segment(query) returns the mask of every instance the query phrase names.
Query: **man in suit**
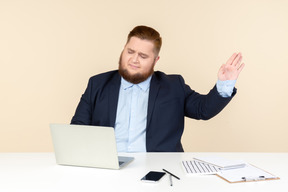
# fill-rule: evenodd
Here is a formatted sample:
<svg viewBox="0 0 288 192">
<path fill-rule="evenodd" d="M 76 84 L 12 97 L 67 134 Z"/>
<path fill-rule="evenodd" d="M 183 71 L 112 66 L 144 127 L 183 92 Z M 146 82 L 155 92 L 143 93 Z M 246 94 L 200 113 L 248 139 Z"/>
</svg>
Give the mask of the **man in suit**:
<svg viewBox="0 0 288 192">
<path fill-rule="evenodd" d="M 244 66 L 241 62 L 242 58 L 241 53 L 234 53 L 227 62 L 226 64 L 222 65 L 218 73 L 218 80 L 216 84 L 207 95 L 202 95 L 196 92 L 186 85 L 183 78 L 179 75 L 168 75 L 158 71 L 154 72 L 154 67 L 159 59 L 159 54 L 162 42 L 160 35 L 155 29 L 145 26 L 137 26 L 129 33 L 126 44 L 121 54 L 119 61 L 119 69 L 117 70 L 104 73 L 91 77 L 86 90 L 82 96 L 75 113 L 70 124 L 79 124 L 105 126 L 114 127 L 118 152 L 182 152 L 183 148 L 181 142 L 181 138 L 184 128 L 184 117 L 207 120 L 219 113 L 229 102 L 236 93 L 234 86 L 237 78 Z"/>
</svg>

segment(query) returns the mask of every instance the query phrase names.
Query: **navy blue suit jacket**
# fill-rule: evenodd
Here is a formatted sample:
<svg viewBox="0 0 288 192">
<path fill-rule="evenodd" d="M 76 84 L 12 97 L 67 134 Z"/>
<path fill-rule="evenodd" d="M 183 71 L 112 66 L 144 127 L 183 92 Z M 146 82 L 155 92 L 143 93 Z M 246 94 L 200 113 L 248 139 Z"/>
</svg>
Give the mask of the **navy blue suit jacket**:
<svg viewBox="0 0 288 192">
<path fill-rule="evenodd" d="M 226 98 L 221 97 L 217 91 L 216 86 L 206 95 L 202 95 L 192 90 L 185 83 L 183 78 L 179 75 L 167 75 L 158 71 L 153 74 L 151 81 L 149 94 L 147 118 L 146 137 L 146 146 L 147 152 L 182 152 L 183 148 L 181 142 L 181 138 L 184 128 L 184 117 L 207 120 L 219 113 L 228 103 L 235 94 L 236 90 L 235 88 L 232 97 Z M 117 70 L 96 75 L 90 78 L 87 88 L 82 96 L 75 113 L 70 124 L 78 124 L 104 126 L 114 127 L 115 123 L 121 78 Z"/>
</svg>

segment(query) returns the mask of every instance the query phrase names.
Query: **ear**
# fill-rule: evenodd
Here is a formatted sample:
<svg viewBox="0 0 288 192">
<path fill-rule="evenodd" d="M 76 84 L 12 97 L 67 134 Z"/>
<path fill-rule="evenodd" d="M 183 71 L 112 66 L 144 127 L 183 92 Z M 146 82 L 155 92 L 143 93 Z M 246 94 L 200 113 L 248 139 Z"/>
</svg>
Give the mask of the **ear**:
<svg viewBox="0 0 288 192">
<path fill-rule="evenodd" d="M 154 67 L 160 58 L 160 56 L 158 56 L 155 58 Z"/>
</svg>

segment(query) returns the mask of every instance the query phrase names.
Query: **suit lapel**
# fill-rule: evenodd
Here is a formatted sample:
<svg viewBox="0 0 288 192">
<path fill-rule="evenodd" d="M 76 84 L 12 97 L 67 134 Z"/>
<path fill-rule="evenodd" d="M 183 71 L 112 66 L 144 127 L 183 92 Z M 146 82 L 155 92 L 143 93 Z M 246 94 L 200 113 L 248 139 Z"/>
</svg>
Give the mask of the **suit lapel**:
<svg viewBox="0 0 288 192">
<path fill-rule="evenodd" d="M 117 110 L 118 101 L 120 85 L 121 83 L 121 78 L 118 72 L 117 75 L 116 73 L 111 81 L 111 85 L 109 89 L 109 99 L 108 103 L 109 107 L 109 124 L 114 127 L 115 125 Z"/>
<path fill-rule="evenodd" d="M 147 121 L 147 128 L 148 130 L 149 126 L 151 120 L 155 105 L 155 102 L 159 92 L 160 87 L 160 83 L 156 76 L 154 75 L 156 74 L 153 74 L 150 85 L 149 95 L 148 104 Z"/>
</svg>

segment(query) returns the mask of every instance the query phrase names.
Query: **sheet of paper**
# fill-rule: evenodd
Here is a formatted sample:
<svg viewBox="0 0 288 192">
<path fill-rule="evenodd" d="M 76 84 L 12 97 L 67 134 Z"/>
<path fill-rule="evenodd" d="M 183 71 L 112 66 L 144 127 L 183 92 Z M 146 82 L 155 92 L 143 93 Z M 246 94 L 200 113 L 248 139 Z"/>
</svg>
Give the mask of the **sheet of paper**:
<svg viewBox="0 0 288 192">
<path fill-rule="evenodd" d="M 243 167 L 247 164 L 244 161 L 240 160 L 232 160 L 220 157 L 209 156 L 207 157 L 198 157 L 193 159 L 200 161 L 201 161 L 218 166 L 224 169 L 238 168 Z"/>
<path fill-rule="evenodd" d="M 215 174 L 220 171 L 220 167 L 216 166 L 203 162 L 202 162 L 195 160 L 183 160 L 182 162 L 182 166 L 184 170 L 187 174 L 195 175 L 204 174 Z"/>
</svg>

